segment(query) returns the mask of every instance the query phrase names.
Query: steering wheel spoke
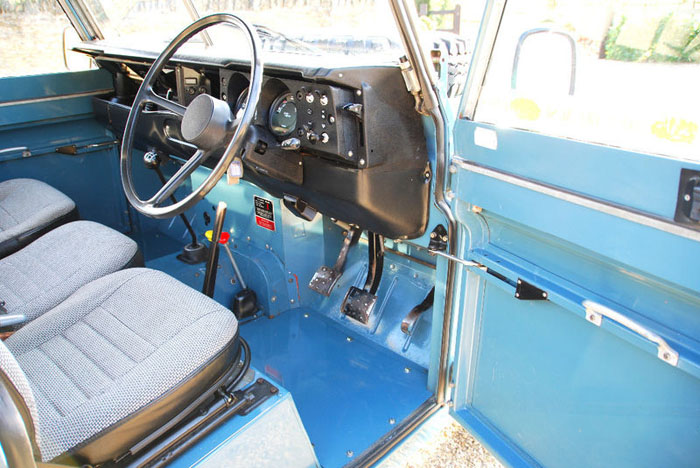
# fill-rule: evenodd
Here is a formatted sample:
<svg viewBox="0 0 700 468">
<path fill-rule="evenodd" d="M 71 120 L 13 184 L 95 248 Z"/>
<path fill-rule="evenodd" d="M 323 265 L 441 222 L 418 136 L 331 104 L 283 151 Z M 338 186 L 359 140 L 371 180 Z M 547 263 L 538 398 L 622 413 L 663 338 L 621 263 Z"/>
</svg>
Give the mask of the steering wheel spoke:
<svg viewBox="0 0 700 468">
<path fill-rule="evenodd" d="M 161 205 L 167 199 L 174 194 L 174 193 L 194 171 L 197 168 L 204 163 L 211 153 L 210 151 L 206 151 L 199 149 L 180 168 L 163 186 L 153 197 L 146 201 L 146 203 L 155 206 Z"/>
<path fill-rule="evenodd" d="M 146 96 L 145 101 L 155 104 L 179 116 L 179 117 L 183 117 L 186 110 L 186 107 L 180 104 L 157 95 L 153 89 L 149 87 Z"/>
</svg>

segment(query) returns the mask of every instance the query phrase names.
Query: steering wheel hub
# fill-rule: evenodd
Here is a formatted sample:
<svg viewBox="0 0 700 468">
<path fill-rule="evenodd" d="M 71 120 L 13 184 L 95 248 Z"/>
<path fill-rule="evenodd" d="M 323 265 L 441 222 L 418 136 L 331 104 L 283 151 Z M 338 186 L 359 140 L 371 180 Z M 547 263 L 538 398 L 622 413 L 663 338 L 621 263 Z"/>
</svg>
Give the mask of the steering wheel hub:
<svg viewBox="0 0 700 468">
<path fill-rule="evenodd" d="M 221 146 L 225 139 L 227 132 L 231 129 L 233 121 L 233 116 L 228 104 L 207 94 L 199 94 L 189 105 L 186 110 L 182 119 L 181 128 L 182 135 L 185 139 L 198 147 L 210 149 Z"/>
</svg>

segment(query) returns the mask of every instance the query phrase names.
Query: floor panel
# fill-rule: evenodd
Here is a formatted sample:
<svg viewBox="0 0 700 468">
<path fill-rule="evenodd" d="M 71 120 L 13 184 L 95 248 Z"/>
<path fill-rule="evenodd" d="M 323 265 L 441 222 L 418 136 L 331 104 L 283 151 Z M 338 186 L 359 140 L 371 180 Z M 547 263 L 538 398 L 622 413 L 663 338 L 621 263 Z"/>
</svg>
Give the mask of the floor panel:
<svg viewBox="0 0 700 468">
<path fill-rule="evenodd" d="M 320 462 L 325 467 L 342 466 L 358 455 L 430 396 L 426 387 L 427 371 L 363 338 L 351 335 L 339 325 L 317 313 L 306 309 L 293 309 L 273 319 L 262 318 L 242 325 L 241 334 L 250 344 L 252 352 L 252 363 L 291 392 Z"/>
</svg>

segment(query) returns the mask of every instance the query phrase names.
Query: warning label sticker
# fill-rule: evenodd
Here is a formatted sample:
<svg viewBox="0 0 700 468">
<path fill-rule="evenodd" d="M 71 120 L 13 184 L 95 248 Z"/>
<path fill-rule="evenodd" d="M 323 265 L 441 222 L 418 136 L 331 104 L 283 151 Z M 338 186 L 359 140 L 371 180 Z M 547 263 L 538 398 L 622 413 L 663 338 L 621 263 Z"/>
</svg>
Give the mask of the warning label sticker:
<svg viewBox="0 0 700 468">
<path fill-rule="evenodd" d="M 267 199 L 256 196 L 254 196 L 255 212 L 255 220 L 257 225 L 269 230 L 275 231 L 275 226 L 273 205 L 272 201 Z"/>
</svg>

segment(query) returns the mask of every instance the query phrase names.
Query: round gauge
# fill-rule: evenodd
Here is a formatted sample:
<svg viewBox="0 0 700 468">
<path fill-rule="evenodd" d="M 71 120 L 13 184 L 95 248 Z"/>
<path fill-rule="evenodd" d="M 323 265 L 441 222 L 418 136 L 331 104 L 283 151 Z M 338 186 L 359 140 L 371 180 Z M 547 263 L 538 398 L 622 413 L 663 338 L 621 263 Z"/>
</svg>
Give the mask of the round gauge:
<svg viewBox="0 0 700 468">
<path fill-rule="evenodd" d="M 249 91 L 249 88 L 245 88 L 240 94 L 237 99 L 235 104 L 234 111 L 234 115 L 238 115 L 238 113 L 246 108 L 248 95 Z"/>
<path fill-rule="evenodd" d="M 296 127 L 297 119 L 297 109 L 293 95 L 289 92 L 278 97 L 273 103 L 270 109 L 269 125 L 272 133 L 278 136 L 286 136 L 293 132 Z"/>
</svg>

